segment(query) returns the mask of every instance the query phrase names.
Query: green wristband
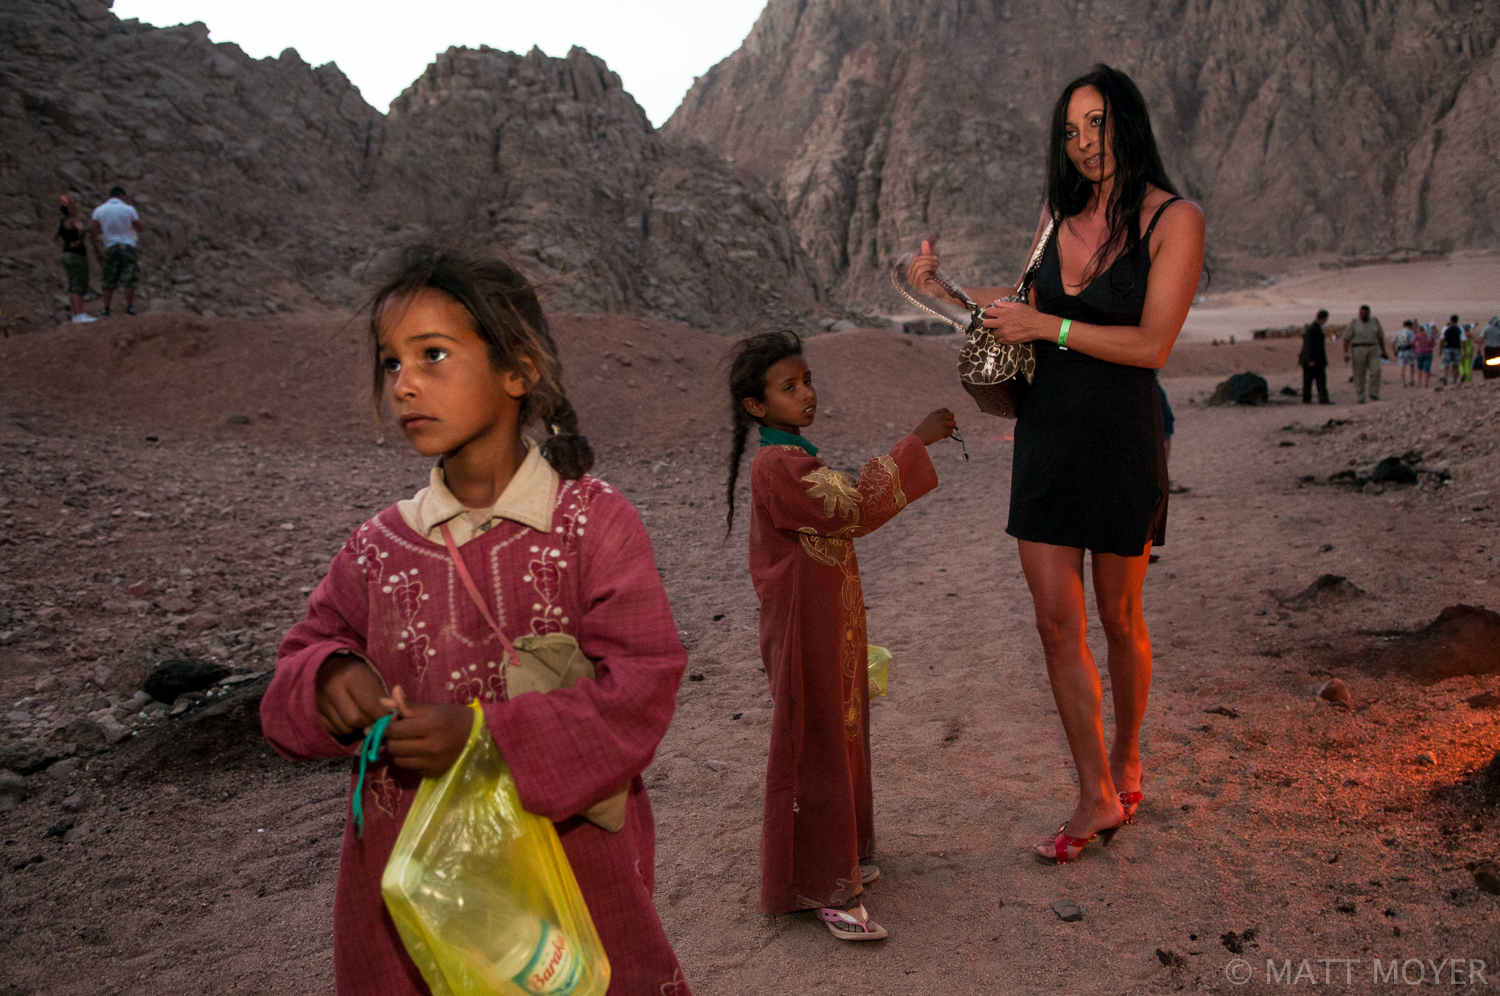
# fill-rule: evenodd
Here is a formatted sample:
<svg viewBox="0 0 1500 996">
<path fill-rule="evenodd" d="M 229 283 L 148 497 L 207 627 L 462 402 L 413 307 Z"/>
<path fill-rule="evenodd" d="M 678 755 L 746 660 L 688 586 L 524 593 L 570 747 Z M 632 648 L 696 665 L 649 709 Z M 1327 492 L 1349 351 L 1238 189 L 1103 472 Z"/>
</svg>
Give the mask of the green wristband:
<svg viewBox="0 0 1500 996">
<path fill-rule="evenodd" d="M 1063 319 L 1060 328 L 1057 340 L 1057 344 L 1061 349 L 1067 350 L 1066 343 L 1070 327 L 1072 323 L 1071 319 Z"/>
</svg>

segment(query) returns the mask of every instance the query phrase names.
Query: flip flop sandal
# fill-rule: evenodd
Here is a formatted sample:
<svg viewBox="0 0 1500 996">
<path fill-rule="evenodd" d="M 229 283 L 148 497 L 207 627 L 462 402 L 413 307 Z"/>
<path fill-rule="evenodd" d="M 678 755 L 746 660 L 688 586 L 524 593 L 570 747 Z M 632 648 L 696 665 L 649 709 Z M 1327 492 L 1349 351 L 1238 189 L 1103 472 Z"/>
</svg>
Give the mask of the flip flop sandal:
<svg viewBox="0 0 1500 996">
<path fill-rule="evenodd" d="M 867 941 L 883 939 L 888 936 L 887 930 L 871 920 L 863 905 L 859 903 L 854 910 L 847 911 L 831 908 L 820 908 L 817 913 L 835 936 L 842 940 L 851 941 Z"/>
<path fill-rule="evenodd" d="M 867 885 L 879 878 L 881 873 L 879 867 L 872 865 L 860 865 L 861 885 Z"/>
</svg>

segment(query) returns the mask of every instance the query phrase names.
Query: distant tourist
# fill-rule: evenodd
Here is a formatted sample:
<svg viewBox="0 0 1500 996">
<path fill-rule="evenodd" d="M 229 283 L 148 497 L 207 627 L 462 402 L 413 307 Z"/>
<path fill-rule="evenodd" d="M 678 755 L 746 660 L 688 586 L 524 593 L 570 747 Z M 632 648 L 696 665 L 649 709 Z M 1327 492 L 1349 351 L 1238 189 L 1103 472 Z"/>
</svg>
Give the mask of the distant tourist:
<svg viewBox="0 0 1500 996">
<path fill-rule="evenodd" d="M 109 316 L 115 288 L 124 287 L 127 314 L 136 315 L 134 303 L 139 274 L 137 250 L 137 236 L 144 228 L 134 207 L 125 202 L 126 191 L 119 185 L 110 190 L 108 200 L 93 211 L 92 218 L 92 230 L 96 252 L 102 264 L 103 316 Z M 102 239 L 103 245 L 102 252 L 98 244 Z"/>
<path fill-rule="evenodd" d="M 60 222 L 52 240 L 62 247 L 62 263 L 66 278 L 66 286 L 72 323 L 88 323 L 97 320 L 84 312 L 84 299 L 88 292 L 89 270 L 87 247 L 89 228 L 81 219 L 78 200 L 74 193 L 65 193 L 59 196 Z"/>
<path fill-rule="evenodd" d="M 1417 387 L 1425 388 L 1429 386 L 1434 346 L 1435 342 L 1431 323 L 1422 323 L 1417 329 L 1413 338 L 1413 350 L 1416 364 Z"/>
<path fill-rule="evenodd" d="M 1416 386 L 1416 372 L 1415 355 L 1413 346 L 1415 334 L 1415 320 L 1408 319 L 1403 323 L 1403 327 L 1394 335 L 1393 340 L 1401 375 L 1401 383 L 1403 388 Z"/>
<path fill-rule="evenodd" d="M 1464 338 L 1463 330 L 1459 325 L 1459 315 L 1452 315 L 1447 326 L 1443 330 L 1441 340 L 1441 360 L 1444 373 L 1439 383 L 1457 385 Z"/>
<path fill-rule="evenodd" d="M 1017 538 L 1048 674 L 1077 775 L 1078 802 L 1064 824 L 1033 847 L 1039 860 L 1072 862 L 1096 836 L 1108 841 L 1142 803 L 1142 764 L 1139 741 L 1150 687 L 1152 648 L 1141 604 L 1151 547 L 1165 542 L 1168 478 L 1157 375 L 1175 343 L 1201 277 L 1206 220 L 1199 206 L 1178 196 L 1160 156 L 1145 103 L 1133 80 L 1100 64 L 1067 86 L 1053 109 L 1045 168 L 1046 204 L 1031 249 L 1042 250 L 1030 301 L 1002 301 L 1017 285 L 967 289 L 974 301 L 995 301 L 983 314 L 999 343 L 1033 343 L 1036 371 L 1016 420 L 1007 533 Z M 1105 742 L 1097 662 L 1088 645 L 1089 611 L 1085 597 L 1090 574 L 1108 650 L 1114 720 L 1111 742 Z M 907 270 L 909 283 L 926 293 L 945 294 L 931 278 L 939 259 L 926 247 Z"/>
<path fill-rule="evenodd" d="M 1472 381 L 1473 368 L 1478 352 L 1478 335 L 1475 323 L 1468 323 L 1463 326 L 1463 336 L 1459 364 L 1459 383 L 1468 383 Z"/>
<path fill-rule="evenodd" d="M 1302 392 L 1304 404 L 1311 404 L 1313 384 L 1316 384 L 1319 404 L 1330 404 L 1326 375 L 1327 360 L 1324 325 L 1329 316 L 1329 311 L 1319 310 L 1313 322 L 1306 327 L 1303 334 L 1303 345 L 1298 359 L 1303 371 L 1303 385 Z"/>
<path fill-rule="evenodd" d="M 1365 404 L 1367 379 L 1370 400 L 1379 400 L 1381 368 L 1374 351 L 1379 350 L 1379 361 L 1388 358 L 1382 327 L 1378 318 L 1371 316 L 1369 305 L 1361 305 L 1357 318 L 1349 323 L 1344 341 L 1344 361 L 1352 364 L 1357 403 Z"/>
<path fill-rule="evenodd" d="M 1486 380 L 1500 375 L 1500 363 L 1491 366 L 1489 361 L 1493 359 L 1500 360 L 1500 316 L 1492 316 L 1482 333 L 1482 347 L 1480 351 L 1480 360 L 1482 372 Z"/>
</svg>

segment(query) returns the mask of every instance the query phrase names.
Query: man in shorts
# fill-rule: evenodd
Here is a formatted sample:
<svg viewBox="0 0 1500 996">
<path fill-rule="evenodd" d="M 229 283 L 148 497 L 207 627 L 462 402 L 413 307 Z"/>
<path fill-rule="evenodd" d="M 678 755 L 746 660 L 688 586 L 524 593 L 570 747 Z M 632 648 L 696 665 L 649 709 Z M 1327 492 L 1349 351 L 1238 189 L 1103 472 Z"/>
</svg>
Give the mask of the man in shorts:
<svg viewBox="0 0 1500 996">
<path fill-rule="evenodd" d="M 1459 316 L 1453 315 L 1441 335 L 1441 362 L 1443 369 L 1443 375 L 1440 383 L 1457 385 L 1459 381 L 1459 364 L 1461 359 L 1464 331 L 1459 325 Z"/>
<path fill-rule="evenodd" d="M 1380 361 L 1388 358 L 1381 324 L 1378 318 L 1371 316 L 1369 305 L 1361 305 L 1357 318 L 1349 323 L 1344 340 L 1344 358 L 1346 363 L 1352 362 L 1357 403 L 1364 404 L 1366 396 L 1366 380 L 1368 375 L 1369 396 L 1371 400 L 1379 401 L 1381 373 Z M 1380 355 L 1376 359 L 1377 348 Z"/>
<path fill-rule="evenodd" d="M 1415 331 L 1415 320 L 1408 319 L 1392 338 L 1400 368 L 1402 388 L 1416 387 L 1416 363 L 1414 347 Z"/>
<path fill-rule="evenodd" d="M 96 254 L 103 267 L 101 280 L 104 304 L 102 315 L 108 318 L 116 287 L 124 287 L 127 314 L 135 315 L 134 300 L 139 274 L 137 252 L 137 234 L 143 231 L 143 226 L 135 209 L 123 200 L 127 193 L 121 186 L 115 186 L 110 191 L 109 199 L 93 211 L 91 230 Z"/>
</svg>

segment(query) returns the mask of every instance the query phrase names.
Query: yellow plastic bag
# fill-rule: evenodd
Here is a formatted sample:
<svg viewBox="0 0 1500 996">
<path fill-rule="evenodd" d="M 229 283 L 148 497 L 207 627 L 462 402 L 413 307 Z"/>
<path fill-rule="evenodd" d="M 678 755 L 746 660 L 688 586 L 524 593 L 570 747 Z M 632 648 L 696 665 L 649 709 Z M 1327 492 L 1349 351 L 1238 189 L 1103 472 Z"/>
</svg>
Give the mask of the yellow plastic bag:
<svg viewBox="0 0 1500 996">
<path fill-rule="evenodd" d="M 867 645 L 869 688 L 869 694 L 873 696 L 887 696 L 889 668 L 892 660 L 890 651 L 882 647 L 871 645 Z"/>
<path fill-rule="evenodd" d="M 513 780 L 493 742 L 476 701 L 473 729 L 462 753 L 444 777 L 423 780 L 382 877 L 381 891 L 406 948 L 435 996 L 604 996 L 610 981 L 610 965 L 552 822 L 523 810 Z"/>
</svg>

